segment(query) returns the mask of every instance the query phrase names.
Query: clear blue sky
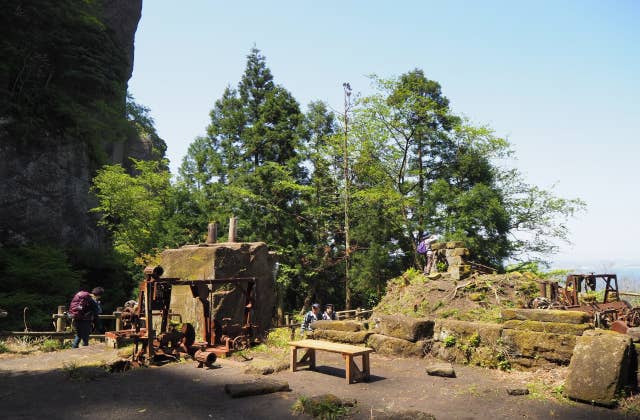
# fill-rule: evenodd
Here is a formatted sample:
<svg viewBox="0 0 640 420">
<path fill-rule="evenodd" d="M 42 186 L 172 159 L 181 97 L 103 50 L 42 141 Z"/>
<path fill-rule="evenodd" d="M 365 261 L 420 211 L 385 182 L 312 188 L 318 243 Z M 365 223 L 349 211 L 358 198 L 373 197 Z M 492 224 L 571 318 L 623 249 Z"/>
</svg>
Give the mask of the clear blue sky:
<svg viewBox="0 0 640 420">
<path fill-rule="evenodd" d="M 640 202 L 638 164 L 640 157 L 638 126 L 640 112 L 640 1 L 538 1 L 532 2 L 410 1 L 249 1 L 237 2 L 197 0 L 182 3 L 166 0 L 146 0 L 136 38 L 135 64 L 130 90 L 138 102 L 150 107 L 160 135 L 168 142 L 168 156 L 174 173 L 193 138 L 204 133 L 210 110 L 227 85 L 236 85 L 243 71 L 247 54 L 254 43 L 265 55 L 276 81 L 292 92 L 304 109 L 310 101 L 320 99 L 339 110 L 342 103 L 342 82 L 349 81 L 354 89 L 365 94 L 371 91 L 366 75 L 373 73 L 386 77 L 397 75 L 417 67 L 442 86 L 454 109 L 480 124 L 490 124 L 500 136 L 508 136 L 519 159 L 514 163 L 531 183 L 547 188 L 556 182 L 558 195 L 581 198 L 588 203 L 588 211 L 570 223 L 574 245 L 563 247 L 556 260 L 589 260 L 620 263 L 626 260 L 640 261 Z"/>
</svg>

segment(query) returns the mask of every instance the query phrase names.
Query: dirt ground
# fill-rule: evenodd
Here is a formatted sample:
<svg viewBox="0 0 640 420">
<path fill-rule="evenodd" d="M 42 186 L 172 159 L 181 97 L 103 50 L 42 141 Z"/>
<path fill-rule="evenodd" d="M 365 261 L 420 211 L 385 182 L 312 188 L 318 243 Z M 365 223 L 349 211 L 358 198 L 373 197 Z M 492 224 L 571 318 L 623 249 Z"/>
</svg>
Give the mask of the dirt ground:
<svg viewBox="0 0 640 420">
<path fill-rule="evenodd" d="M 369 382 L 347 385 L 345 381 L 343 360 L 340 356 L 321 352 L 317 356 L 318 371 L 303 370 L 293 373 L 287 371 L 264 377 L 244 374 L 245 363 L 229 360 L 220 360 L 216 369 L 199 369 L 190 361 L 153 368 L 138 369 L 122 373 L 107 374 L 98 367 L 78 369 L 71 367 L 111 360 L 116 353 L 98 344 L 87 348 L 63 350 L 58 352 L 0 358 L 0 418 L 15 419 L 47 418 L 52 419 L 86 418 L 97 419 L 127 418 L 236 419 L 275 419 L 292 417 L 290 408 L 299 396 L 310 396 L 331 393 L 341 398 L 355 398 L 358 402 L 353 414 L 356 419 L 377 418 L 383 413 L 416 410 L 433 414 L 438 419 L 603 419 L 638 418 L 618 411 L 580 404 L 537 399 L 530 396 L 507 396 L 507 387 L 525 387 L 532 378 L 530 374 L 510 373 L 456 365 L 456 378 L 430 377 L 425 372 L 426 359 L 393 359 L 373 354 L 371 360 L 371 372 L 373 376 Z M 286 380 L 293 391 L 260 396 L 233 399 L 224 393 L 224 385 L 266 378 Z"/>
</svg>

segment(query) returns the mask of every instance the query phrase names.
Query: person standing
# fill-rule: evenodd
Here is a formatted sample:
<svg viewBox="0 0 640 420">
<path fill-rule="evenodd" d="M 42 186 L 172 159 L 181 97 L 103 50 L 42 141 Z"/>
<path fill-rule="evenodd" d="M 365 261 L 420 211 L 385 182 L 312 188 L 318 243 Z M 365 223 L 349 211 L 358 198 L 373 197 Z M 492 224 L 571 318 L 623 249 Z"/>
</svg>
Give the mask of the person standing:
<svg viewBox="0 0 640 420">
<path fill-rule="evenodd" d="M 311 324 L 316 321 L 320 319 L 319 317 L 320 313 L 320 306 L 318 303 L 314 303 L 310 311 L 306 314 L 301 327 L 301 334 L 304 335 L 306 331 L 312 332 Z"/>
<path fill-rule="evenodd" d="M 89 345 L 89 337 L 94 319 L 99 319 L 98 317 L 102 310 L 98 300 L 105 290 L 100 287 L 95 287 L 90 294 L 88 291 L 80 291 L 75 294 L 69 306 L 69 313 L 72 318 L 72 326 L 75 336 L 72 345 L 73 348 L 78 348 L 81 340 L 84 347 Z"/>
<path fill-rule="evenodd" d="M 418 247 L 418 252 L 422 254 L 426 254 L 426 263 L 423 270 L 424 274 L 429 274 L 431 270 L 434 260 L 434 253 L 430 246 L 440 238 L 437 234 L 430 234 L 429 232 L 425 232 L 421 237 L 421 241 Z"/>
<path fill-rule="evenodd" d="M 325 311 L 322 315 L 322 319 L 325 320 L 334 320 L 336 319 L 336 315 L 333 309 L 333 304 L 326 304 L 325 307 Z"/>
</svg>

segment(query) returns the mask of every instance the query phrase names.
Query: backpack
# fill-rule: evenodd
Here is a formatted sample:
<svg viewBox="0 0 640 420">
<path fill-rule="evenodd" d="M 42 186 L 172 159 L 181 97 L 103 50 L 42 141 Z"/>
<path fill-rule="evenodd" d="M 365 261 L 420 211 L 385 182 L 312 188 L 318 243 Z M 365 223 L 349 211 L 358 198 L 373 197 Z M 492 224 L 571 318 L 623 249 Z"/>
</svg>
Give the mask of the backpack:
<svg viewBox="0 0 640 420">
<path fill-rule="evenodd" d="M 72 318 L 77 319 L 81 319 L 87 315 L 91 311 L 93 304 L 93 300 L 90 293 L 83 291 L 79 291 L 73 298 L 69 306 L 68 312 Z"/>
<path fill-rule="evenodd" d="M 426 254 L 428 250 L 426 245 L 426 241 L 422 240 L 424 241 L 420 241 L 417 247 L 417 252 L 420 254 Z"/>
</svg>

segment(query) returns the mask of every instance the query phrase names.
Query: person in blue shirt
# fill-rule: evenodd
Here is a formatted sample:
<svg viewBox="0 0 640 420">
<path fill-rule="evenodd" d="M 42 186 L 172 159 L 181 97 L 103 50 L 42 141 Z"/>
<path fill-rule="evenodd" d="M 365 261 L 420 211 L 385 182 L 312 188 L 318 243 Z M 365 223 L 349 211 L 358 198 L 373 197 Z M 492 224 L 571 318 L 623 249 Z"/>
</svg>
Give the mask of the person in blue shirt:
<svg viewBox="0 0 640 420">
<path fill-rule="evenodd" d="M 320 319 L 320 306 L 318 303 L 314 303 L 310 311 L 306 314 L 302 324 L 301 330 L 301 334 L 304 335 L 308 331 L 312 331 L 311 324 L 316 321 Z"/>
</svg>

